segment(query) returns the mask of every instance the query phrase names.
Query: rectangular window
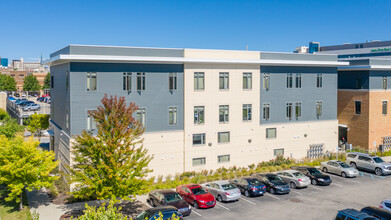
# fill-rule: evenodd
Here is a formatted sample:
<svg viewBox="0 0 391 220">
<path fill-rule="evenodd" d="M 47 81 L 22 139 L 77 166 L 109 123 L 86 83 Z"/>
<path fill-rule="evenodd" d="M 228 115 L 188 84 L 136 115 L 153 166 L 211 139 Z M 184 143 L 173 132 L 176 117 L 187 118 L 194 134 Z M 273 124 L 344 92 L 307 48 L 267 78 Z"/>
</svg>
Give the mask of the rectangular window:
<svg viewBox="0 0 391 220">
<path fill-rule="evenodd" d="M 229 106 L 227 105 L 220 105 L 219 108 L 219 122 L 226 123 L 229 121 Z"/>
<path fill-rule="evenodd" d="M 291 73 L 288 73 L 287 76 L 287 88 L 292 88 L 293 84 L 293 77 Z"/>
<path fill-rule="evenodd" d="M 229 143 L 230 141 L 230 132 L 218 132 L 218 143 Z"/>
<path fill-rule="evenodd" d="M 54 76 L 52 75 L 49 77 L 51 78 L 50 82 L 51 86 L 51 88 L 54 88 Z"/>
<path fill-rule="evenodd" d="M 251 121 L 252 119 L 252 104 L 243 104 L 243 121 Z"/>
<path fill-rule="evenodd" d="M 270 118 L 270 104 L 263 104 L 263 119 L 265 120 L 269 120 Z"/>
<path fill-rule="evenodd" d="M 321 73 L 318 73 L 317 76 L 317 85 L 316 83 L 317 87 L 318 88 L 322 88 L 323 86 L 323 77 Z"/>
<path fill-rule="evenodd" d="M 69 129 L 69 112 L 67 108 L 66 111 L 66 115 L 65 124 L 67 129 Z"/>
<path fill-rule="evenodd" d="M 263 76 L 263 87 L 264 89 L 269 90 L 270 88 L 270 74 L 268 73 L 264 73 Z"/>
<path fill-rule="evenodd" d="M 383 89 L 387 89 L 387 77 L 385 76 L 383 76 L 382 81 L 382 87 Z"/>
<path fill-rule="evenodd" d="M 219 89 L 221 90 L 225 90 L 229 89 L 229 73 L 225 72 L 221 72 L 220 74 L 219 72 Z"/>
<path fill-rule="evenodd" d="M 145 73 L 143 72 L 138 72 L 137 75 L 137 90 L 138 92 L 145 91 L 146 87 L 145 82 L 146 82 Z"/>
<path fill-rule="evenodd" d="M 69 87 L 69 71 L 66 71 L 66 84 L 65 82 L 66 86 L 66 91 L 68 91 Z"/>
<path fill-rule="evenodd" d="M 97 125 L 96 122 L 90 114 L 94 112 L 92 110 L 88 110 L 90 111 L 87 111 L 87 131 L 93 131 L 97 129 Z"/>
<path fill-rule="evenodd" d="M 219 155 L 218 158 L 218 163 L 230 162 L 230 155 Z"/>
<path fill-rule="evenodd" d="M 144 126 L 146 125 L 146 108 L 139 108 L 138 110 L 137 108 L 136 114 L 136 118 L 139 122 L 141 124 Z"/>
<path fill-rule="evenodd" d="M 123 90 L 126 91 L 130 92 L 132 88 L 131 87 L 132 82 L 131 77 L 132 79 L 132 73 L 130 72 L 127 72 L 123 73 Z"/>
<path fill-rule="evenodd" d="M 176 125 L 177 123 L 177 107 L 169 107 L 169 125 Z"/>
<path fill-rule="evenodd" d="M 316 102 L 316 115 L 317 117 L 321 117 L 322 115 L 322 102 L 320 101 L 318 102 Z"/>
<path fill-rule="evenodd" d="M 201 133 L 203 134 L 193 134 L 193 145 L 204 145 L 206 142 L 205 135 L 206 137 L 205 133 Z"/>
<path fill-rule="evenodd" d="M 169 73 L 169 91 L 171 91 L 171 92 L 175 90 L 177 90 L 177 73 Z"/>
<path fill-rule="evenodd" d="M 295 87 L 297 88 L 301 88 L 301 74 L 299 73 L 296 74 L 295 83 Z"/>
<path fill-rule="evenodd" d="M 362 84 L 361 79 L 362 78 L 358 77 L 356 79 L 356 89 L 362 89 Z"/>
<path fill-rule="evenodd" d="M 276 138 L 276 128 L 266 128 L 266 139 L 269 139 Z"/>
<path fill-rule="evenodd" d="M 200 158 L 193 158 L 192 162 L 193 166 L 205 165 L 206 163 L 206 158 L 204 157 Z"/>
<path fill-rule="evenodd" d="M 204 124 L 204 106 L 195 106 L 194 109 L 194 124 Z"/>
<path fill-rule="evenodd" d="M 195 72 L 194 75 L 194 90 L 204 90 L 204 73 L 202 72 Z"/>
<path fill-rule="evenodd" d="M 382 113 L 383 115 L 387 115 L 387 109 L 388 101 L 382 101 Z"/>
<path fill-rule="evenodd" d="M 243 89 L 252 89 L 252 73 L 243 73 Z"/>
<path fill-rule="evenodd" d="M 356 115 L 360 115 L 361 113 L 361 101 L 355 101 L 355 113 Z"/>
<path fill-rule="evenodd" d="M 292 103 L 286 103 L 286 117 L 289 119 L 291 119 L 293 114 L 292 113 L 292 109 L 293 111 L 292 107 Z"/>
<path fill-rule="evenodd" d="M 301 116 L 301 102 L 296 102 L 295 105 L 295 116 L 296 118 L 300 118 Z"/>
<path fill-rule="evenodd" d="M 88 72 L 87 75 L 87 91 L 96 91 L 97 89 L 97 73 Z"/>
<path fill-rule="evenodd" d="M 274 156 L 284 156 L 284 148 L 280 148 L 282 149 L 274 149 Z"/>
</svg>

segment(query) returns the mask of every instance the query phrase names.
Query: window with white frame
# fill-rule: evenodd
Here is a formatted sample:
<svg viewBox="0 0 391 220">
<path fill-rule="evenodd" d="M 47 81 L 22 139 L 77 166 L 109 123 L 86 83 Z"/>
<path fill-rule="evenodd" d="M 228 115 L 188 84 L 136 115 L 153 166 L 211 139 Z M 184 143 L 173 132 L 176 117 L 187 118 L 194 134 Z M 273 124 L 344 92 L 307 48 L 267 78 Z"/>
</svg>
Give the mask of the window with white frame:
<svg viewBox="0 0 391 220">
<path fill-rule="evenodd" d="M 169 125 L 176 125 L 177 123 L 177 107 L 169 107 Z"/>
<path fill-rule="evenodd" d="M 219 122 L 224 123 L 230 122 L 229 121 L 229 106 L 227 105 L 220 105 L 219 108 Z"/>
<path fill-rule="evenodd" d="M 230 132 L 218 132 L 218 143 L 229 143 L 230 141 Z"/>
<path fill-rule="evenodd" d="M 323 102 L 319 101 L 317 102 L 316 103 L 316 115 L 317 117 L 321 117 L 323 113 L 322 114 L 323 106 L 322 108 L 322 103 Z"/>
<path fill-rule="evenodd" d="M 143 72 L 138 72 L 137 75 L 137 90 L 138 92 L 145 91 L 146 89 L 146 76 L 145 78 L 146 74 Z"/>
<path fill-rule="evenodd" d="M 93 72 L 88 72 L 87 75 L 87 91 L 96 91 L 97 89 L 97 73 Z"/>
<path fill-rule="evenodd" d="M 219 155 L 218 158 L 218 163 L 221 163 L 230 162 L 230 155 Z"/>
<path fill-rule="evenodd" d="M 194 90 L 204 90 L 205 86 L 204 79 L 204 73 L 202 72 L 195 72 L 194 75 Z"/>
<path fill-rule="evenodd" d="M 243 73 L 243 89 L 252 89 L 252 73 Z"/>
<path fill-rule="evenodd" d="M 286 103 L 286 117 L 289 119 L 291 119 L 293 114 L 292 113 L 293 108 L 292 107 L 292 103 Z"/>
<path fill-rule="evenodd" d="M 276 128 L 266 128 L 266 139 L 271 139 L 276 138 Z"/>
<path fill-rule="evenodd" d="M 193 134 L 193 145 L 204 145 L 206 142 L 206 135 L 205 133 L 201 133 L 199 134 Z"/>
<path fill-rule="evenodd" d="M 316 84 L 317 88 L 322 88 L 323 86 L 323 77 L 322 73 L 318 73 L 317 75 L 317 79 Z"/>
<path fill-rule="evenodd" d="M 263 76 L 263 87 L 264 89 L 269 90 L 270 88 L 270 74 L 268 73 L 264 73 Z"/>
<path fill-rule="evenodd" d="M 175 90 L 177 90 L 177 73 L 169 73 L 169 91 L 171 91 L 171 92 Z"/>
<path fill-rule="evenodd" d="M 296 73 L 295 82 L 295 87 L 297 88 L 301 88 L 302 77 L 301 73 Z"/>
<path fill-rule="evenodd" d="M 94 113 L 94 110 L 88 110 L 87 113 L 87 131 L 93 131 L 97 129 L 97 124 L 92 115 L 90 114 Z"/>
<path fill-rule="evenodd" d="M 263 119 L 265 120 L 269 120 L 270 118 L 270 105 L 269 103 L 265 103 L 264 105 L 263 103 Z"/>
<path fill-rule="evenodd" d="M 219 73 L 219 89 L 221 90 L 225 90 L 229 89 L 229 73 L 227 72 L 223 72 Z"/>
<path fill-rule="evenodd" d="M 126 91 L 130 92 L 132 88 L 131 89 L 131 85 L 132 79 L 131 81 L 132 75 L 132 73 L 130 72 L 124 72 L 123 75 L 123 90 Z"/>
<path fill-rule="evenodd" d="M 202 158 L 193 158 L 192 161 L 192 165 L 194 166 L 205 165 L 206 163 L 206 158 L 204 157 L 200 157 Z"/>
<path fill-rule="evenodd" d="M 287 88 L 292 88 L 293 86 L 293 74 L 292 73 L 288 73 L 287 76 Z"/>
<path fill-rule="evenodd" d="M 251 121 L 252 119 L 252 104 L 243 104 L 243 111 L 242 109 L 243 115 L 243 121 Z"/>
<path fill-rule="evenodd" d="M 302 107 L 301 102 L 296 102 L 295 105 L 295 117 L 297 118 L 301 118 L 301 105 Z"/>
<path fill-rule="evenodd" d="M 204 106 L 195 106 L 194 109 L 194 124 L 204 124 Z"/>
<path fill-rule="evenodd" d="M 141 108 L 137 109 L 136 113 L 136 117 L 137 121 L 144 126 L 146 125 L 146 108 Z"/>
</svg>

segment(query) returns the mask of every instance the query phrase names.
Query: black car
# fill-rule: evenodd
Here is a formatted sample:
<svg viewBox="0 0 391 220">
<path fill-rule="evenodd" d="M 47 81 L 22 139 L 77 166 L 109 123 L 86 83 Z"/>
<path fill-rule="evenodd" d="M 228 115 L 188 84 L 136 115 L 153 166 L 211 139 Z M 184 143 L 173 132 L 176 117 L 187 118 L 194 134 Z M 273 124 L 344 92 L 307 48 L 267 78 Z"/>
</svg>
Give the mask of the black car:
<svg viewBox="0 0 391 220">
<path fill-rule="evenodd" d="M 287 194 L 290 192 L 290 188 L 288 184 L 283 181 L 280 177 L 273 173 L 258 173 L 256 174 L 252 174 L 252 176 L 257 178 L 259 181 L 266 185 L 268 191 L 273 194 Z"/>
<path fill-rule="evenodd" d="M 266 185 L 265 185 L 256 178 L 252 177 L 241 177 L 243 178 L 238 178 L 230 180 L 230 183 L 237 187 L 241 192 L 243 194 L 247 197 L 252 196 L 256 196 L 263 195 L 266 191 Z"/>
<path fill-rule="evenodd" d="M 338 220 L 376 220 L 377 218 L 371 216 L 365 213 L 358 211 L 354 209 L 345 209 L 343 210 L 339 210 L 337 216 L 333 219 Z"/>
<path fill-rule="evenodd" d="M 178 217 L 178 215 L 181 220 L 183 219 L 182 213 L 178 212 L 178 209 L 173 206 L 164 206 L 160 207 L 152 208 L 146 210 L 140 214 L 134 219 L 137 220 L 144 220 L 146 219 L 151 220 L 158 219 L 160 214 L 160 212 L 163 216 L 162 220 L 168 220 L 172 218 L 173 216 L 174 215 Z"/>
<path fill-rule="evenodd" d="M 188 203 L 176 192 L 172 190 L 152 190 L 148 195 L 147 202 L 153 207 L 166 206 L 168 205 L 176 207 L 180 213 L 184 216 L 186 216 L 190 215 L 191 211 L 191 210 Z"/>
<path fill-rule="evenodd" d="M 316 168 L 315 167 L 307 166 L 292 166 L 291 169 L 301 172 L 307 176 L 311 179 L 311 184 L 316 185 L 321 185 L 326 186 L 331 184 L 332 180 L 329 175 L 324 174 Z"/>
<path fill-rule="evenodd" d="M 375 207 L 363 207 L 365 208 L 361 209 L 361 212 L 366 213 L 371 216 L 375 217 L 382 220 L 387 220 L 391 219 L 391 213 L 383 209 Z"/>
</svg>

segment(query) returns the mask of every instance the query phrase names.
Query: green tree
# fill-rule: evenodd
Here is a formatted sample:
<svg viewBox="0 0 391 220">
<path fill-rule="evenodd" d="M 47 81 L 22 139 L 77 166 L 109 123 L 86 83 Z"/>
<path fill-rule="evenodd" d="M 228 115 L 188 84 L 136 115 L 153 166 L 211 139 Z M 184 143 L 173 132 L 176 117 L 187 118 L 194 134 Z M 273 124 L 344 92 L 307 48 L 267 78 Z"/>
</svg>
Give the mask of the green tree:
<svg viewBox="0 0 391 220">
<path fill-rule="evenodd" d="M 16 134 L 20 133 L 24 131 L 24 126 L 18 124 L 16 120 L 9 117 L 5 117 L 0 123 L 0 135 L 3 135 L 7 137 L 8 138 L 13 138 L 17 135 Z"/>
<path fill-rule="evenodd" d="M 51 117 L 47 114 L 33 114 L 29 117 L 26 128 L 29 131 L 33 134 L 38 134 L 39 138 L 41 135 L 41 131 L 47 129 L 49 126 L 49 117 Z"/>
<path fill-rule="evenodd" d="M 26 76 L 24 79 L 23 90 L 26 91 L 37 91 L 41 90 L 41 87 L 38 80 L 37 80 L 36 76 L 35 76 L 31 74 L 31 75 Z"/>
<path fill-rule="evenodd" d="M 92 133 L 84 130 L 81 135 L 75 136 L 75 144 L 73 148 L 74 164 L 71 168 L 71 183 L 75 183 L 76 190 L 72 192 L 75 198 L 88 199 L 103 199 L 120 197 L 127 200 L 129 195 L 134 195 L 142 191 L 142 189 L 148 183 L 143 179 L 150 170 L 146 168 L 152 158 L 144 147 L 142 136 L 145 127 L 132 116 L 137 109 L 136 105 L 131 102 L 127 108 L 124 96 L 117 99 L 117 96 L 109 98 L 105 95 L 96 111 L 91 111 L 90 114 L 97 124 L 98 131 L 96 137 Z"/>
<path fill-rule="evenodd" d="M 2 74 L 0 74 L 0 90 L 3 91 L 16 91 L 16 82 L 14 78 L 14 77 L 9 76 Z"/>
<path fill-rule="evenodd" d="M 1 122 L 2 121 L 9 118 L 9 116 L 5 109 L 0 108 L 0 124 Z"/>
<path fill-rule="evenodd" d="M 29 191 L 41 189 L 43 187 L 50 187 L 58 177 L 49 175 L 52 170 L 57 167 L 58 162 L 54 161 L 54 153 L 49 151 L 44 151 L 38 148 L 39 142 L 31 138 L 24 142 L 23 136 L 17 136 L 13 139 L 9 139 L 4 136 L 0 136 L 0 183 L 6 185 L 9 192 L 8 197 L 4 199 L 7 201 L 15 201 L 19 203 L 20 209 L 23 209 L 22 198 L 24 188 Z"/>
<path fill-rule="evenodd" d="M 50 73 L 47 73 L 47 74 L 44 79 L 44 84 L 42 89 L 50 89 Z"/>
</svg>

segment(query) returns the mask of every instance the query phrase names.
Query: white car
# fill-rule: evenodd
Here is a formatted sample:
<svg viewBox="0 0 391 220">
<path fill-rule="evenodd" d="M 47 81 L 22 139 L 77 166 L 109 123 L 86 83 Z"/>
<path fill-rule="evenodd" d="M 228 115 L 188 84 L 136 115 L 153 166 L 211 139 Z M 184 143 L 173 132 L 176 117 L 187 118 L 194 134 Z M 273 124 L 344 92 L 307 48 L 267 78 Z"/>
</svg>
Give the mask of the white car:
<svg viewBox="0 0 391 220">
<path fill-rule="evenodd" d="M 379 208 L 384 209 L 390 212 L 391 212 L 391 199 L 388 199 L 384 200 L 380 203 Z"/>
</svg>

